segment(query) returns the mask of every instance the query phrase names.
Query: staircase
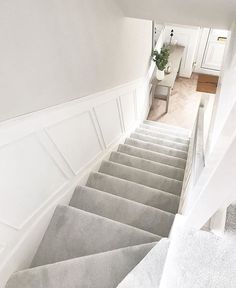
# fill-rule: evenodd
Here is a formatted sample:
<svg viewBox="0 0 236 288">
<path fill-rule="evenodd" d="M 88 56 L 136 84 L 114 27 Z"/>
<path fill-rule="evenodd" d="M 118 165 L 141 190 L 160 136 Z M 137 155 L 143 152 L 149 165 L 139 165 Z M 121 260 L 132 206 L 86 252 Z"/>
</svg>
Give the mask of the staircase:
<svg viewBox="0 0 236 288">
<path fill-rule="evenodd" d="M 111 153 L 109 161 L 103 161 L 98 172 L 91 173 L 86 185 L 77 187 L 70 202 L 69 206 L 58 206 L 55 211 L 47 230 L 29 269 L 14 273 L 5 287 L 10 288 L 70 288 L 101 287 L 105 288 L 120 287 L 131 287 L 128 280 L 136 274 L 140 276 L 140 271 L 153 260 L 152 265 L 155 281 L 159 281 L 168 248 L 168 237 L 175 215 L 178 211 L 179 204 L 189 143 L 189 133 L 184 129 L 145 120 L 116 151 Z"/>
</svg>

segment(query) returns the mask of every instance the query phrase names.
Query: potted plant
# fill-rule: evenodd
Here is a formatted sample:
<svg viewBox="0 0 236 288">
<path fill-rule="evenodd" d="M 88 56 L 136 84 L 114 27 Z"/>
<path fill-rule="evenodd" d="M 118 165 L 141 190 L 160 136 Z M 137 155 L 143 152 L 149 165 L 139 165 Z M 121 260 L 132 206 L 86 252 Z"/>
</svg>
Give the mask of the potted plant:
<svg viewBox="0 0 236 288">
<path fill-rule="evenodd" d="M 163 80 L 165 75 L 164 71 L 166 67 L 167 63 L 168 65 L 168 60 L 170 52 L 168 48 L 166 47 L 162 47 L 160 52 L 159 52 L 155 50 L 153 53 L 153 60 L 156 64 L 157 68 L 157 71 L 156 76 L 158 80 Z"/>
</svg>

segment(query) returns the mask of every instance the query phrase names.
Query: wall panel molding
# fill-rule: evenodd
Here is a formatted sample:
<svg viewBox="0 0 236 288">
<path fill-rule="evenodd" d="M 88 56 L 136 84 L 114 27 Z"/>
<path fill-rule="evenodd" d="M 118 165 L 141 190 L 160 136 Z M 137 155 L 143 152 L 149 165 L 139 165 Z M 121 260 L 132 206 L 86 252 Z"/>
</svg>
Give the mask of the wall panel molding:
<svg viewBox="0 0 236 288">
<path fill-rule="evenodd" d="M 104 142 L 106 146 L 106 148 L 109 148 L 115 141 L 121 137 L 123 131 L 122 126 L 122 121 L 121 116 L 118 99 L 114 98 L 104 103 L 100 104 L 94 108 L 96 116 L 96 118 L 99 124 L 100 129 L 102 133 Z"/>
<path fill-rule="evenodd" d="M 98 157 L 102 152 L 102 147 L 100 142 L 98 138 L 98 135 L 91 116 L 89 111 L 87 111 L 75 116 L 57 124 L 53 126 L 47 128 L 47 132 L 50 137 L 69 165 L 74 173 L 77 174 L 83 169 L 92 161 Z"/>
<path fill-rule="evenodd" d="M 18 230 L 22 229 L 34 215 L 47 201 L 65 185 L 68 180 L 61 169 L 56 165 L 52 159 L 47 153 L 35 135 L 32 134 L 8 145 L 0 148 L 0 173 L 1 177 L 0 186 L 0 222 Z"/>
<path fill-rule="evenodd" d="M 99 167 L 102 160 L 109 156 L 110 151 L 141 121 L 145 118 L 149 109 L 149 83 L 156 65 L 152 65 L 148 73 L 145 77 L 118 87 L 37 112 L 0 123 L 0 243 L 7 243 L 7 246 L 0 244 L 0 263 L 5 263 L 0 266 L 0 286 L 2 287 L 8 276 L 16 269 L 25 268 L 25 263 L 30 263 L 33 251 L 33 243 L 38 243 L 39 239 L 41 232 L 35 236 L 35 231 L 45 231 L 48 221 L 57 203 L 66 204 L 76 185 L 85 183 L 90 171 Z M 29 243 L 32 238 L 32 247 L 28 247 Z M 25 255 L 20 254 L 23 248 Z M 50 206 L 51 212 L 47 212 Z"/>
</svg>

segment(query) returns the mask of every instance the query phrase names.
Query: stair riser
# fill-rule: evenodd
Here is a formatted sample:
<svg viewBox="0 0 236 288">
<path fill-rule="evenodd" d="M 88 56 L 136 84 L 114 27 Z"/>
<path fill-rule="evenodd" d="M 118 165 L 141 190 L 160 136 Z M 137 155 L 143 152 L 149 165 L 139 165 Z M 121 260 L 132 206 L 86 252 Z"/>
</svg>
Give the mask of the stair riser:
<svg viewBox="0 0 236 288">
<path fill-rule="evenodd" d="M 92 213 L 138 228 L 152 233 L 163 237 L 167 237 L 168 235 L 174 219 L 174 215 L 157 209 L 122 198 L 97 190 L 86 187 L 78 187 L 75 192 L 70 203 L 70 206 Z"/>
<path fill-rule="evenodd" d="M 189 144 L 189 140 L 187 139 L 179 138 L 175 136 L 168 135 L 161 133 L 155 132 L 155 131 L 142 128 L 137 128 L 135 131 L 135 132 L 149 136 L 154 137 L 158 139 L 169 141 L 173 143 L 179 144 L 181 148 L 182 144 L 184 146 L 188 146 Z"/>
<path fill-rule="evenodd" d="M 171 156 L 182 159 L 186 160 L 187 158 L 187 154 L 186 152 L 182 152 L 178 150 L 176 150 L 162 146 L 146 142 L 143 141 L 138 139 L 131 138 L 127 138 L 125 141 L 125 144 L 130 145 L 148 150 L 149 150 L 166 155 Z"/>
<path fill-rule="evenodd" d="M 177 138 L 185 140 L 189 140 L 189 139 L 188 135 L 186 135 L 183 133 L 178 132 L 178 131 L 167 129 L 160 127 L 153 126 L 153 125 L 142 124 L 141 123 L 140 128 L 148 130 L 166 135 L 171 137 L 175 136 Z"/>
<path fill-rule="evenodd" d="M 158 128 L 163 129 L 170 132 L 176 132 L 185 137 L 190 137 L 190 131 L 187 129 L 180 127 L 172 125 L 167 124 L 160 122 L 145 120 L 144 120 L 143 124 L 150 126 L 153 126 Z"/>
<path fill-rule="evenodd" d="M 182 182 L 175 180 L 170 179 L 165 177 L 153 174 L 148 172 L 133 168 L 118 164 L 112 162 L 104 161 L 101 166 L 99 171 L 103 173 L 123 179 L 144 185 L 153 188 L 168 192 L 176 195 L 180 195 L 182 187 Z"/>
<path fill-rule="evenodd" d="M 148 187 L 122 179 L 110 176 L 105 174 L 99 173 L 92 173 L 88 179 L 87 186 L 93 188 L 134 201 L 156 208 L 172 213 L 177 213 L 178 209 L 179 201 L 179 197 L 169 193 L 162 192 L 152 188 Z"/>
<path fill-rule="evenodd" d="M 181 151 L 187 152 L 188 150 L 188 146 L 186 145 L 180 144 L 166 140 L 161 140 L 163 139 L 158 138 L 148 135 L 143 134 L 139 132 L 135 133 L 132 133 L 130 137 L 130 138 L 139 139 L 143 141 L 144 141 L 159 145 L 164 146 L 175 149 Z"/>
<path fill-rule="evenodd" d="M 159 241 L 160 237 L 151 233 L 127 225 L 90 213 L 67 206 L 58 206 L 55 212 L 33 261 L 32 266 L 33 267 L 54 263 L 71 259 L 122 248 L 135 245 L 143 244 L 151 242 Z"/>
<path fill-rule="evenodd" d="M 159 175 L 167 177 L 173 179 L 177 180 L 182 181 L 184 176 L 184 170 L 171 167 L 161 164 L 142 159 L 125 154 L 114 152 L 112 152 L 112 153 L 109 160 L 113 162 L 128 166 L 146 171 Z"/>
<path fill-rule="evenodd" d="M 121 144 L 120 146 L 119 144 L 118 152 L 124 153 L 129 155 L 141 158 L 159 163 L 171 166 L 182 169 L 185 169 L 186 163 L 187 162 L 183 159 L 180 159 L 166 155 L 143 149 L 143 148 L 136 147 L 131 145 Z"/>
</svg>

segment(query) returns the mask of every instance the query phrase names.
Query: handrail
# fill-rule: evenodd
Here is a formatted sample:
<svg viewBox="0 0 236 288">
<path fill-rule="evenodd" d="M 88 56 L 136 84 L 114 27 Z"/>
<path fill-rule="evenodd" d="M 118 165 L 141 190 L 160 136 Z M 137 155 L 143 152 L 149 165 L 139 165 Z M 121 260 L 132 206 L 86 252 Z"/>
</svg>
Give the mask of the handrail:
<svg viewBox="0 0 236 288">
<path fill-rule="evenodd" d="M 204 103 L 203 98 L 200 104 L 198 110 L 197 116 L 194 125 L 190 141 L 188 154 L 185 172 L 182 189 L 180 206 L 179 211 L 181 214 L 185 212 L 191 204 L 193 200 L 194 196 L 190 192 L 194 186 L 197 182 L 203 169 L 205 165 L 204 144 Z"/>
</svg>

